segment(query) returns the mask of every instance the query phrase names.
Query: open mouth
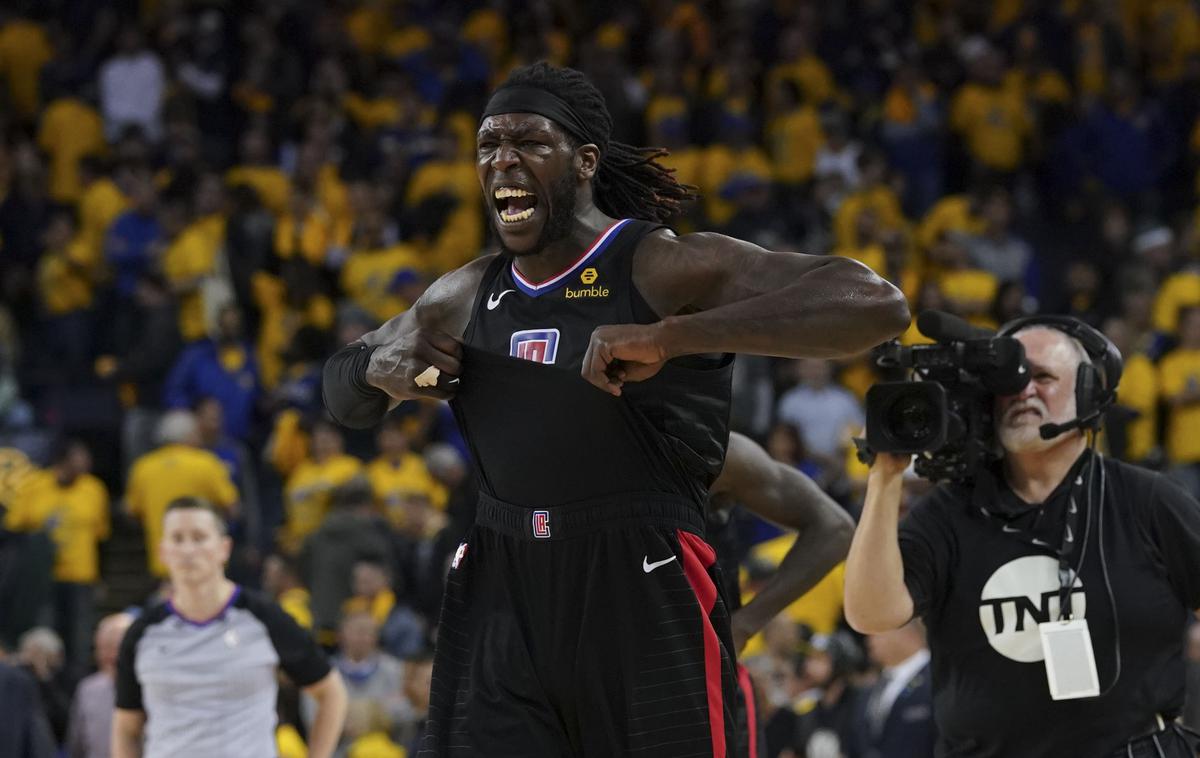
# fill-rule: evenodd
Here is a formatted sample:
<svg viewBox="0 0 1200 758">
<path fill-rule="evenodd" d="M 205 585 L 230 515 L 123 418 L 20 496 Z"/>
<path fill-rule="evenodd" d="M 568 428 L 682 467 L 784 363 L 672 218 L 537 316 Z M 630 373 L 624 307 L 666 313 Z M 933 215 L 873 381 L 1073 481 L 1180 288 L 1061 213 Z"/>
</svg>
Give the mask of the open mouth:
<svg viewBox="0 0 1200 758">
<path fill-rule="evenodd" d="M 533 193 L 519 187 L 503 186 L 494 190 L 493 199 L 497 214 L 502 225 L 516 225 L 528 220 L 534 215 L 538 202 L 538 197 Z"/>
</svg>

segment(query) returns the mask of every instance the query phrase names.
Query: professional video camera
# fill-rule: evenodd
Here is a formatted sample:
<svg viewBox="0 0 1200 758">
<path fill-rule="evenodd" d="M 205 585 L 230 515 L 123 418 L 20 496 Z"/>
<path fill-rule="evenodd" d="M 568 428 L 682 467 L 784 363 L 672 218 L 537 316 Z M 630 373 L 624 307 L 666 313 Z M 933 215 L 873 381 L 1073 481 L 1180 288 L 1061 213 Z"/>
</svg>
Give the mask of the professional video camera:
<svg viewBox="0 0 1200 758">
<path fill-rule="evenodd" d="M 937 311 L 925 311 L 918 315 L 917 324 L 921 333 L 935 340 L 935 344 L 904 347 L 894 340 L 878 348 L 876 363 L 883 368 L 910 370 L 915 380 L 884 382 L 872 386 L 867 395 L 867 446 L 874 452 L 916 454 L 915 473 L 929 480 L 962 480 L 1001 456 L 995 439 L 992 409 L 994 396 L 1020 393 L 1030 379 L 1021 343 L 1012 337 L 997 337 L 950 314 Z"/>
</svg>

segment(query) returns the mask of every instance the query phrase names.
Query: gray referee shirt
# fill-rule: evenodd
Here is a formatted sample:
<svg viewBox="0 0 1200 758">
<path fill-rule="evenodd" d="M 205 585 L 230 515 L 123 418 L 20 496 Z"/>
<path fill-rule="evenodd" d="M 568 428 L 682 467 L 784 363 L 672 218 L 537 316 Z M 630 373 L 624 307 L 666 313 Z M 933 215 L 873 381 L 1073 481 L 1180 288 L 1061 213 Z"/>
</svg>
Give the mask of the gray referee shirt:
<svg viewBox="0 0 1200 758">
<path fill-rule="evenodd" d="M 268 758 L 276 755 L 275 734 L 278 666 L 301 688 L 316 683 L 331 671 L 327 660 L 310 635 L 274 603 L 259 594 L 237 587 L 226 607 L 212 619 L 199 623 L 180 617 L 169 601 L 148 608 L 123 637 L 118 661 L 116 707 L 146 712 L 144 758 Z"/>
</svg>

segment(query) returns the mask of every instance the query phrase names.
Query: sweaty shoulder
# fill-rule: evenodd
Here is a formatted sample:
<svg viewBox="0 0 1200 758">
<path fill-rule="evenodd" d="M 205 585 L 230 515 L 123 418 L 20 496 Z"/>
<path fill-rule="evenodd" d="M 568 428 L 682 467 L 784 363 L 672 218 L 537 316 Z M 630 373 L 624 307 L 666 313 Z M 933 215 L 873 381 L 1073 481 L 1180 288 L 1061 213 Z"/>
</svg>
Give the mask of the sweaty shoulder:
<svg viewBox="0 0 1200 758">
<path fill-rule="evenodd" d="M 444 274 L 432 283 L 410 309 L 395 316 L 378 329 L 363 336 L 363 342 L 369 345 L 384 344 L 418 328 L 441 332 L 460 338 L 464 335 L 470 317 L 474 298 L 487 269 L 498 254 L 488 254 L 475 259 L 459 268 Z"/>
<path fill-rule="evenodd" d="M 646 301 L 661 317 L 706 310 L 753 298 L 777 290 L 783 285 L 794 282 L 821 266 L 862 266 L 845 258 L 768 250 L 749 242 L 713 232 L 678 235 L 666 230 L 659 230 L 640 240 L 633 262 L 633 281 Z M 853 275 L 860 277 L 870 269 L 863 268 Z"/>
<path fill-rule="evenodd" d="M 720 252 L 731 245 L 745 245 L 749 244 L 719 234 L 706 232 L 678 235 L 668 229 L 660 229 L 646 235 L 639 243 L 633 260 L 633 280 L 643 297 L 656 313 L 665 316 L 702 309 L 699 305 L 710 299 L 721 286 L 725 272 L 724 262 L 719 259 Z"/>
<path fill-rule="evenodd" d="M 458 337 L 462 336 L 469 321 L 474 298 L 487 269 L 498 254 L 494 253 L 482 256 L 438 278 L 424 293 L 413 308 L 421 325 L 430 328 L 435 328 Z"/>
</svg>

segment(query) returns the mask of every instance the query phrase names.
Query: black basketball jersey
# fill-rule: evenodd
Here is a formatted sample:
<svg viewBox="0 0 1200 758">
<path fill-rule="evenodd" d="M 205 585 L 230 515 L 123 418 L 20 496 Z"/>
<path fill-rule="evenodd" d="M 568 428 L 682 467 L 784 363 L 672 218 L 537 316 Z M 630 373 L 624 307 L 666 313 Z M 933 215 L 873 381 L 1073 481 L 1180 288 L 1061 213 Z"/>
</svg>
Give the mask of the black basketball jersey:
<svg viewBox="0 0 1200 758">
<path fill-rule="evenodd" d="M 632 219 L 618 220 L 600 234 L 570 267 L 543 282 L 530 282 L 517 271 L 512 256 L 498 255 L 484 274 L 464 337 L 465 343 L 486 352 L 531 361 L 578 373 L 594 328 L 602 325 L 628 323 L 652 323 L 660 320 L 633 285 L 632 261 L 640 240 L 663 225 Z M 661 436 L 661 444 L 678 463 L 682 477 L 690 480 L 688 495 L 703 504 L 709 486 L 721 470 L 728 440 L 732 355 L 709 357 L 695 356 L 669 361 L 657 375 L 646 381 L 629 383 L 623 389 L 622 399 Z"/>
</svg>

